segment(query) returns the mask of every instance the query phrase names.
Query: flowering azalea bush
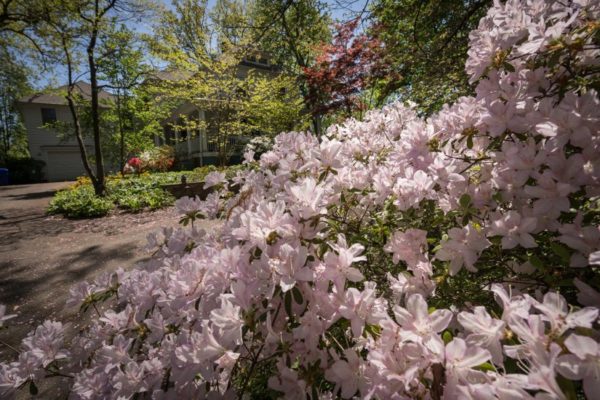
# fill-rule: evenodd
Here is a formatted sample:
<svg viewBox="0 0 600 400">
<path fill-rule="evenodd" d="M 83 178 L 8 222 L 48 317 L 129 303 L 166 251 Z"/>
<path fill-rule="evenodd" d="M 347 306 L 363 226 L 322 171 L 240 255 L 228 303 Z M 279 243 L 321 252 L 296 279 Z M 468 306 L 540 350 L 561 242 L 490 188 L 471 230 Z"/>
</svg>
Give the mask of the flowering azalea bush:
<svg viewBox="0 0 600 400">
<path fill-rule="evenodd" d="M 231 182 L 216 173 L 209 179 L 216 189 L 205 200 L 182 198 L 175 203 L 187 223 L 184 229 L 165 229 L 148 240 L 154 255 L 144 267 L 110 274 L 72 288 L 68 305 L 98 312 L 99 316 L 66 346 L 61 322 L 47 321 L 24 339 L 18 359 L 0 365 L 0 395 L 6 397 L 48 375 L 71 376 L 71 398 L 247 398 L 510 399 L 548 399 L 593 398 L 600 389 L 599 273 L 600 257 L 600 110 L 598 70 L 600 1 L 520 1 L 496 2 L 472 35 L 467 70 L 477 86 L 476 96 L 462 99 L 425 121 L 410 108 L 396 103 L 368 114 L 364 121 L 351 120 L 331 128 L 321 140 L 307 133 L 280 133 L 272 150 L 266 153 Z M 220 229 L 206 233 L 193 224 L 198 217 L 222 217 Z"/>
<path fill-rule="evenodd" d="M 126 163 L 124 168 L 124 172 L 127 173 L 132 173 L 136 172 L 137 173 L 141 173 L 142 171 L 141 165 L 142 165 L 140 158 L 136 157 L 131 157 Z"/>
<path fill-rule="evenodd" d="M 140 154 L 139 157 L 133 157 L 128 160 L 124 168 L 125 173 L 157 172 L 165 172 L 171 169 L 175 160 L 173 147 L 165 145 L 166 146 L 155 147 L 145 151 Z"/>
<path fill-rule="evenodd" d="M 273 145 L 273 139 L 266 135 L 263 135 L 252 138 L 245 146 L 244 149 L 244 155 L 251 160 L 258 159 L 263 154 L 268 151 L 272 149 Z"/>
</svg>

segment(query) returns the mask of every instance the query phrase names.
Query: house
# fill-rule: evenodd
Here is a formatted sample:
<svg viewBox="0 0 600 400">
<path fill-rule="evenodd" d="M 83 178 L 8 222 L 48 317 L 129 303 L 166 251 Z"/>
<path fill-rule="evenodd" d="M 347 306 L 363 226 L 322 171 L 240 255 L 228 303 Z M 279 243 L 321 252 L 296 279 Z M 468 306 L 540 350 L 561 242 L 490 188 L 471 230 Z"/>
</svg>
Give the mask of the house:
<svg viewBox="0 0 600 400">
<path fill-rule="evenodd" d="M 80 176 L 85 175 L 81 154 L 75 137 L 64 137 L 55 130 L 44 127 L 45 124 L 60 122 L 67 123 L 72 122 L 72 117 L 63 93 L 67 90 L 67 86 L 63 86 L 50 93 L 39 93 L 19 99 L 17 105 L 22 114 L 28 137 L 28 144 L 31 157 L 45 162 L 43 173 L 45 181 L 60 181 L 73 180 Z M 91 86 L 84 82 L 76 82 L 75 89 L 85 99 L 91 99 Z M 101 91 L 98 96 L 101 103 L 112 101 L 112 95 L 105 91 Z M 93 138 L 85 138 L 85 144 L 90 153 L 93 154 Z"/>
<path fill-rule="evenodd" d="M 212 117 L 209 111 L 200 109 L 192 104 L 186 103 L 172 111 L 171 116 L 163 122 L 163 137 L 155 137 L 155 145 L 169 144 L 174 146 L 177 160 L 180 166 L 186 169 L 209 164 L 216 164 L 218 159 L 217 145 L 210 140 L 211 131 L 206 129 L 198 129 L 194 132 L 190 129 L 176 129 L 172 127 L 185 125 L 182 120 L 197 121 L 200 126 L 202 122 L 209 122 Z M 279 72 L 279 68 L 270 62 L 267 53 L 257 52 L 247 56 L 237 66 L 236 76 L 241 79 L 246 78 L 251 71 L 257 72 L 267 76 L 276 76 Z M 190 78 L 191 74 L 184 71 L 165 70 L 154 73 L 153 78 L 162 80 L 179 81 Z M 235 144 L 245 138 L 238 136 L 229 137 L 230 144 Z M 233 156 L 233 162 L 241 158 L 241 153 Z"/>
<path fill-rule="evenodd" d="M 43 172 L 44 180 L 51 181 L 73 180 L 85 174 L 78 145 L 74 137 L 64 137 L 54 130 L 43 126 L 50 123 L 58 122 L 71 123 L 72 118 L 64 96 L 67 87 L 63 86 L 52 92 L 35 94 L 21 99 L 16 103 L 22 114 L 25 127 L 28 135 L 30 157 L 46 162 Z M 183 117 L 200 121 L 210 120 L 211 114 L 189 104 L 184 104 L 171 112 L 171 117 L 165 120 L 163 124 L 164 137 L 155 137 L 155 145 L 168 144 L 174 146 L 176 156 L 181 167 L 190 168 L 218 162 L 218 154 L 214 145 L 209 139 L 210 133 L 203 129 L 196 132 L 173 129 L 173 126 L 177 126 Z M 244 79 L 252 69 L 267 74 L 277 74 L 277 68 L 268 62 L 266 56 L 260 54 L 246 58 L 238 64 L 237 76 Z M 159 71 L 154 74 L 153 79 L 170 80 L 184 80 L 190 77 L 189 73 L 178 71 Z M 91 98 L 91 86 L 84 82 L 77 82 L 75 88 L 85 100 Z M 105 106 L 113 100 L 113 95 L 105 91 L 99 91 L 99 102 Z M 93 154 L 94 147 L 92 137 L 87 137 L 85 143 L 89 154 Z M 107 171 L 111 170 L 111 166 L 105 166 Z M 233 136 L 230 140 L 238 140 Z"/>
</svg>

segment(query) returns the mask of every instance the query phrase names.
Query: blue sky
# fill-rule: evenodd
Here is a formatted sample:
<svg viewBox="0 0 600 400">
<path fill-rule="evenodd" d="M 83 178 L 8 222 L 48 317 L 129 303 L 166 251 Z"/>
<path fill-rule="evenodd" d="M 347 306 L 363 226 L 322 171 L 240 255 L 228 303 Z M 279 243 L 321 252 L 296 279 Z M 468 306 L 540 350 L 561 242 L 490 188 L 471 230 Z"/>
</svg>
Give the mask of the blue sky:
<svg viewBox="0 0 600 400">
<path fill-rule="evenodd" d="M 365 5 L 371 0 L 326 0 L 332 11 L 332 16 L 334 20 L 342 21 L 347 20 L 352 17 L 365 8 Z M 59 86 L 66 83 L 64 72 L 64 68 L 56 66 L 48 73 L 41 74 L 39 78 L 32 82 L 35 88 L 40 89 L 49 86 Z M 131 29 L 141 33 L 152 33 L 152 27 L 151 22 L 143 19 L 140 21 L 131 21 L 125 25 Z M 172 10 L 172 5 L 171 0 L 159 0 L 166 7 Z M 212 8 L 217 0 L 208 0 L 209 7 Z"/>
</svg>

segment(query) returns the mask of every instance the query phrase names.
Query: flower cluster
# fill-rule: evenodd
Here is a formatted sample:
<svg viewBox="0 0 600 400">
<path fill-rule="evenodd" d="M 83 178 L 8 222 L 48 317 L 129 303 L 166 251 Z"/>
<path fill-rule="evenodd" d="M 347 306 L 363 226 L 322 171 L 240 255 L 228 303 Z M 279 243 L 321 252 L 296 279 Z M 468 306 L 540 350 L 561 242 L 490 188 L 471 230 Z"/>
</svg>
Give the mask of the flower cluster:
<svg viewBox="0 0 600 400">
<path fill-rule="evenodd" d="M 271 149 L 273 145 L 273 141 L 272 138 L 266 135 L 262 135 L 253 138 L 248 141 L 244 148 L 244 152 L 246 160 L 252 161 L 258 158 L 263 154 Z"/>
<path fill-rule="evenodd" d="M 138 173 L 150 171 L 155 171 L 162 172 L 170 170 L 174 164 L 175 159 L 174 156 L 174 149 L 170 146 L 163 146 L 150 149 L 143 152 L 137 157 L 131 157 L 125 165 L 124 172 L 129 173 Z"/>
<path fill-rule="evenodd" d="M 600 388 L 599 272 L 600 258 L 600 100 L 596 91 L 598 75 L 600 1 L 596 0 L 495 2 L 473 34 L 466 68 L 477 87 L 475 97 L 463 98 L 425 121 L 412 108 L 397 103 L 328 129 L 324 138 L 297 132 L 279 134 L 271 149 L 241 172 L 230 182 L 215 174 L 209 182 L 220 187 L 205 201 L 184 198 L 176 204 L 184 215 L 221 215 L 221 227 L 207 233 L 195 226 L 164 230 L 151 237 L 152 259 L 144 266 L 75 287 L 71 303 L 81 302 L 85 310 L 104 301 L 101 315 L 64 350 L 59 325 L 48 321 L 24 341 L 20 359 L 0 366 L 0 396 L 9 396 L 28 382 L 37 382 L 43 370 L 72 377 L 71 398 L 79 399 L 147 397 L 160 399 L 220 397 L 258 398 L 499 399 L 568 399 L 584 394 L 591 399 Z"/>
</svg>

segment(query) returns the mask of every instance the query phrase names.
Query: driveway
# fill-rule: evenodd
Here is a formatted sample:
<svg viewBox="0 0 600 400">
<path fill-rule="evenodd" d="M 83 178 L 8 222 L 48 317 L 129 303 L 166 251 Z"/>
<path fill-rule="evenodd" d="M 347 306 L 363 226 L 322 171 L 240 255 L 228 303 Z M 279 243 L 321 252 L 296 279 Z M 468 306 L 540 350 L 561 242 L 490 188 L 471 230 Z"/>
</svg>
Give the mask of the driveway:
<svg viewBox="0 0 600 400">
<path fill-rule="evenodd" d="M 24 336 L 40 322 L 46 319 L 58 319 L 62 321 L 78 321 L 77 309 L 68 309 L 64 306 L 70 286 L 80 281 L 91 280 L 104 271 L 114 270 L 120 267 L 129 268 L 148 257 L 144 250 L 147 235 L 163 226 L 177 226 L 178 219 L 173 208 L 138 214 L 113 214 L 103 218 L 87 220 L 70 220 L 57 216 L 46 216 L 45 210 L 54 192 L 70 183 L 48 183 L 31 185 L 0 187 L 0 303 L 8 306 L 8 313 L 18 313 L 18 317 L 7 322 L 9 329 L 0 330 L 0 340 L 16 348 Z M 15 353 L 0 343 L 0 360 L 12 359 Z M 207 227 L 212 223 L 207 221 Z"/>
</svg>

